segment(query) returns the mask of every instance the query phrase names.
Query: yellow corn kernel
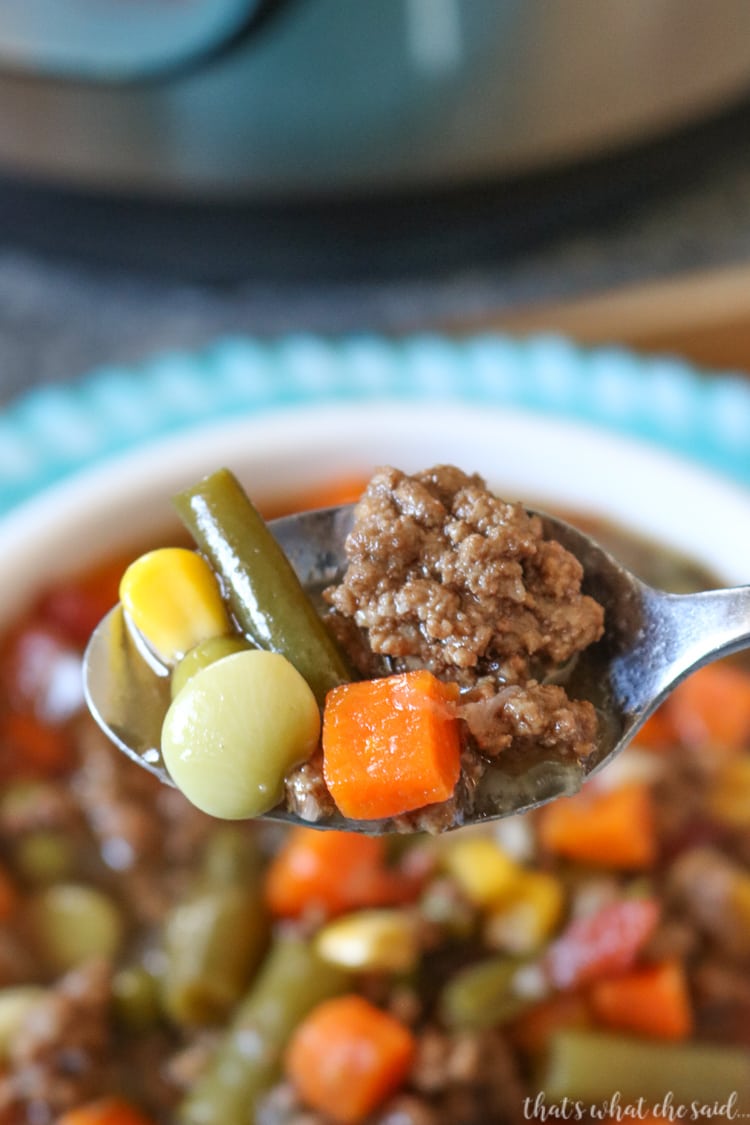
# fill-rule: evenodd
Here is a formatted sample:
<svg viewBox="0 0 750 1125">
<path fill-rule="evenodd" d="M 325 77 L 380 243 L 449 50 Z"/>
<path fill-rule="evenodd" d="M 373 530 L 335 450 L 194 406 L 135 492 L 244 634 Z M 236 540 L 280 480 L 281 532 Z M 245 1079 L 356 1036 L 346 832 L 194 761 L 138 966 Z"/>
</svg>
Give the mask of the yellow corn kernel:
<svg viewBox="0 0 750 1125">
<path fill-rule="evenodd" d="M 416 966 L 420 954 L 416 919 L 406 911 L 397 909 L 372 909 L 355 912 L 330 922 L 319 931 L 316 938 L 316 950 L 321 958 L 331 964 L 344 968 L 360 971 L 389 972 L 407 972 Z"/>
<path fill-rule="evenodd" d="M 127 568 L 120 585 L 120 599 L 132 622 L 158 657 L 166 664 L 174 664 L 197 644 L 211 637 L 228 633 L 231 625 L 216 577 L 206 560 L 195 552 L 184 548 L 162 548 L 147 553 L 137 559 Z"/>
<path fill-rule="evenodd" d="M 457 883 L 469 901 L 477 907 L 484 908 L 501 903 L 507 899 L 523 869 L 489 837 L 474 836 L 448 843 L 443 854 L 443 865 Z"/>
<path fill-rule="evenodd" d="M 538 949 L 553 933 L 561 920 L 565 901 L 564 891 L 559 880 L 546 872 L 526 871 L 518 879 L 505 902 L 488 913 L 484 930 L 485 941 L 492 948 L 517 955 L 525 955 Z"/>
<path fill-rule="evenodd" d="M 708 806 L 711 813 L 716 819 L 730 827 L 742 828 L 750 826 L 750 757 L 743 755 L 731 758 L 722 764 L 711 784 L 708 797 Z"/>
</svg>

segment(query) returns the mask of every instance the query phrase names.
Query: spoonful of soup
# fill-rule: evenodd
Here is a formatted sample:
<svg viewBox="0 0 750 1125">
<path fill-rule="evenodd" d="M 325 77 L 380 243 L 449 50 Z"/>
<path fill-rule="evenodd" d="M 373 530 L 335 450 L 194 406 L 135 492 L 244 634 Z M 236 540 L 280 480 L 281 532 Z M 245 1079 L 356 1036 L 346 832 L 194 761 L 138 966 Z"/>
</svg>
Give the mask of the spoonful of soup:
<svg viewBox="0 0 750 1125">
<path fill-rule="evenodd" d="M 750 643 L 750 588 L 677 595 L 656 591 L 639 580 L 587 536 L 561 520 L 500 499 L 477 477 L 440 465 L 411 476 L 390 467 L 377 471 L 357 505 L 314 511 L 265 524 L 232 474 L 223 469 L 174 498 L 199 550 L 169 548 L 137 558 L 123 577 L 121 601 L 98 626 L 87 648 L 83 673 L 89 709 L 117 747 L 211 815 L 235 819 L 257 816 L 375 834 L 416 831 L 438 832 L 508 816 L 572 792 L 619 753 L 671 689 L 693 669 Z"/>
</svg>

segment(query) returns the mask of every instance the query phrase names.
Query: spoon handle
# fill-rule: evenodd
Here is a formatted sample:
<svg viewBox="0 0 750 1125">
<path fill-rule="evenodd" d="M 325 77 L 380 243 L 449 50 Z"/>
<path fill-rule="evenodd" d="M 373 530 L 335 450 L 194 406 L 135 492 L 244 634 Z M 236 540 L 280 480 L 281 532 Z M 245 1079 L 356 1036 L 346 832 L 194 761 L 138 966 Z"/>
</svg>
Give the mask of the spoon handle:
<svg viewBox="0 0 750 1125">
<path fill-rule="evenodd" d="M 688 673 L 709 662 L 750 647 L 750 585 L 701 592 L 687 595 L 676 595 L 648 589 L 644 602 L 643 629 L 636 644 L 619 658 L 620 670 L 628 684 L 631 708 L 637 712 L 641 707 L 660 698 Z"/>
</svg>

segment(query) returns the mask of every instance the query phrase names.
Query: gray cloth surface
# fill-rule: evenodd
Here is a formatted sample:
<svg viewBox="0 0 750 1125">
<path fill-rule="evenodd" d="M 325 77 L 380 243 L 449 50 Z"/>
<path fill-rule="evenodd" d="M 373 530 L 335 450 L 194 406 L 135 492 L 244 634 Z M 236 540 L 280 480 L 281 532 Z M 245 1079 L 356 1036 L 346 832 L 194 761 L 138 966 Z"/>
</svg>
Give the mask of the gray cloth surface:
<svg viewBox="0 0 750 1125">
<path fill-rule="evenodd" d="M 736 150 L 714 169 L 701 169 L 694 181 L 613 217 L 611 223 L 556 238 L 530 252 L 481 270 L 468 269 L 443 277 L 346 284 L 266 284 L 256 281 L 220 288 L 131 276 L 60 262 L 0 246 L 0 404 L 37 383 L 69 380 L 105 364 L 131 365 L 156 352 L 197 348 L 222 335 L 244 333 L 265 335 L 299 331 L 334 333 L 357 331 L 398 332 L 415 328 L 438 329 L 449 320 L 488 318 L 503 310 L 540 301 L 572 297 L 619 285 L 750 260 L 750 151 Z"/>
</svg>

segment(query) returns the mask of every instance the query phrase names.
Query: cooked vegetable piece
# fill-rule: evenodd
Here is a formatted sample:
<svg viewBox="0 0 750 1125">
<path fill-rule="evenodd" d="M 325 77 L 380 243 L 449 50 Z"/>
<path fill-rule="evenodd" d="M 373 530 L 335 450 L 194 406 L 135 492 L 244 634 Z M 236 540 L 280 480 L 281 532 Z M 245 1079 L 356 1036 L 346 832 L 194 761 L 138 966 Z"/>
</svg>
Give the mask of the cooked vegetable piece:
<svg viewBox="0 0 750 1125">
<path fill-rule="evenodd" d="M 249 818 L 261 815 L 281 800 L 285 775 L 296 765 L 308 759 L 318 744 L 320 716 L 315 697 L 303 678 L 283 655 L 259 650 L 248 650 L 224 657 L 194 673 L 170 705 L 163 724 L 161 746 L 165 764 L 177 786 L 194 805 L 213 816 L 229 819 Z"/>
<path fill-rule="evenodd" d="M 324 508 L 354 503 L 359 499 L 367 486 L 370 476 L 360 475 L 349 475 L 332 480 L 302 494 L 298 510 Z"/>
<path fill-rule="evenodd" d="M 342 968 L 370 972 L 397 973 L 412 970 L 417 964 L 420 951 L 416 918 L 402 909 L 370 909 L 356 912 L 331 921 L 318 932 L 315 941 L 316 950 L 323 959 Z"/>
<path fill-rule="evenodd" d="M 750 674 L 732 664 L 721 661 L 709 664 L 693 673 L 676 688 L 664 705 L 664 712 L 674 731 L 674 740 L 689 745 L 707 744 L 735 751 L 747 746 L 750 741 Z"/>
<path fill-rule="evenodd" d="M 658 708 L 637 732 L 633 740 L 633 745 L 647 747 L 651 750 L 660 750 L 669 749 L 677 744 L 677 736 L 669 715 L 668 701 Z"/>
<path fill-rule="evenodd" d="M 247 836 L 234 829 L 225 829 L 209 842 L 203 870 L 185 898 L 172 909 L 164 925 L 164 946 L 165 962 L 162 983 L 164 1007 L 169 1016 L 180 1024 L 195 1025 L 220 1022 L 243 995 L 264 953 L 268 939 L 267 917 L 263 906 L 258 859 L 253 843 Z M 229 831 L 235 839 L 226 839 Z"/>
<path fill-rule="evenodd" d="M 679 961 L 670 960 L 634 969 L 621 975 L 595 982 L 591 987 L 589 995 L 592 1010 L 599 1022 L 612 1029 L 662 1039 L 680 1040 L 689 1037 L 693 1026 L 692 1010 L 684 967 Z"/>
<path fill-rule="evenodd" d="M 321 706 L 329 689 L 352 678 L 347 662 L 321 620 L 280 547 L 234 476 L 223 468 L 177 496 L 174 501 L 178 513 L 222 581 L 234 616 L 245 633 L 260 647 L 285 655 L 309 684 Z"/>
<path fill-rule="evenodd" d="M 592 915 L 573 920 L 545 951 L 543 966 L 551 984 L 560 989 L 574 988 L 600 978 L 628 970 L 634 963 L 640 951 L 654 931 L 660 916 L 660 905 L 654 898 L 639 898 L 621 899 L 603 906 Z"/>
<path fill-rule="evenodd" d="M 461 748 L 455 705 L 458 693 L 457 685 L 443 683 L 425 669 L 387 677 L 343 685 L 330 692 L 325 704 L 322 739 L 325 781 L 337 807 L 348 818 L 365 820 L 391 817 L 451 798 L 459 777 Z"/>
<path fill-rule="evenodd" d="M 122 913 L 111 897 L 102 891 L 84 883 L 57 883 L 33 894 L 27 905 L 28 924 L 33 942 L 50 971 L 60 974 L 94 957 L 113 958 L 121 945 L 124 930 Z"/>
<path fill-rule="evenodd" d="M 447 840 L 441 852 L 442 865 L 450 874 L 471 903 L 481 908 L 485 908 L 507 902 L 523 872 L 522 867 L 516 862 L 491 837 L 475 835 L 466 837 L 460 836 Z"/>
<path fill-rule="evenodd" d="M 294 1030 L 309 1012 L 324 1000 L 345 992 L 349 985 L 347 975 L 322 961 L 307 942 L 295 937 L 280 937 L 272 947 L 246 997 L 241 1003 L 206 1070 L 197 1080 L 178 1109 L 177 1120 L 183 1125 L 245 1125 L 254 1119 L 254 1110 L 259 1100 L 277 1078 L 281 1070 L 283 1052 Z"/>
<path fill-rule="evenodd" d="M 330 830 L 322 831 L 300 827 L 290 832 L 284 844 L 269 865 L 266 876 L 266 900 L 272 915 L 284 918 L 299 918 L 305 916 L 330 917 L 362 907 L 374 907 L 402 902 L 415 893 L 415 887 L 386 866 L 386 846 L 383 838 Z"/>
<path fill-rule="evenodd" d="M 548 1061 L 540 1085 L 549 1100 L 556 1101 L 566 1097 L 586 1103 L 608 1102 L 617 1090 L 623 1104 L 642 1098 L 651 1105 L 660 1102 L 671 1092 L 674 1105 L 689 1104 L 695 1100 L 699 1105 L 725 1104 L 735 1090 L 738 1097 L 737 1112 L 750 1111 L 750 1051 L 728 1045 L 661 1043 L 656 1050 L 653 1041 L 596 1031 L 562 1031 L 551 1039 Z"/>
<path fill-rule="evenodd" d="M 511 954 L 522 955 L 535 951 L 552 935 L 561 920 L 565 904 L 564 888 L 559 878 L 547 872 L 530 870 L 522 873 L 510 892 L 506 901 L 493 907 L 488 911 L 483 929 L 484 942 L 491 948 L 501 950 Z"/>
<path fill-rule="evenodd" d="M 128 1102 L 118 1097 L 108 1097 L 78 1107 L 65 1113 L 57 1119 L 56 1125 L 153 1125 L 152 1119 L 146 1116 Z"/>
<path fill-rule="evenodd" d="M 183 548 L 160 548 L 140 556 L 127 569 L 120 584 L 120 600 L 133 623 L 163 663 L 173 665 L 195 646 L 208 638 L 231 632 L 231 624 L 216 577 L 205 559 L 193 551 Z"/>
<path fill-rule="evenodd" d="M 529 1000 L 517 989 L 517 977 L 521 964 L 517 959 L 499 955 L 466 966 L 448 980 L 441 993 L 439 1007 L 441 1019 L 450 1028 L 460 1030 L 475 1030 L 507 1023 L 529 1005 Z"/>
<path fill-rule="evenodd" d="M 194 674 L 203 668 L 226 656 L 239 652 L 248 650 L 252 647 L 245 637 L 237 633 L 211 637 L 199 643 L 182 658 L 173 670 L 170 679 L 170 689 L 172 698 L 176 697 Z"/>
<path fill-rule="evenodd" d="M 655 861 L 657 850 L 655 820 L 651 790 L 646 784 L 631 782 L 612 789 L 598 789 L 591 785 L 575 796 L 554 801 L 540 810 L 538 831 L 541 846 L 551 853 L 586 864 L 622 870 L 638 870 L 650 868 Z"/>
<path fill-rule="evenodd" d="M 341 1125 L 358 1125 L 399 1088 L 410 1068 L 415 1054 L 415 1041 L 409 1030 L 392 1016 L 358 995 L 350 994 L 326 1001 L 314 1009 L 296 1030 L 286 1053 L 286 1073 L 308 1104 Z"/>
<path fill-rule="evenodd" d="M 199 1025 L 220 1023 L 243 994 L 262 953 L 266 938 L 266 926 L 250 893 L 246 893 L 241 886 L 224 886 L 211 891 L 207 890 L 176 907 L 170 915 L 165 928 L 165 950 L 166 962 L 163 983 L 164 1009 L 174 1021 L 182 1025 Z"/>
</svg>

